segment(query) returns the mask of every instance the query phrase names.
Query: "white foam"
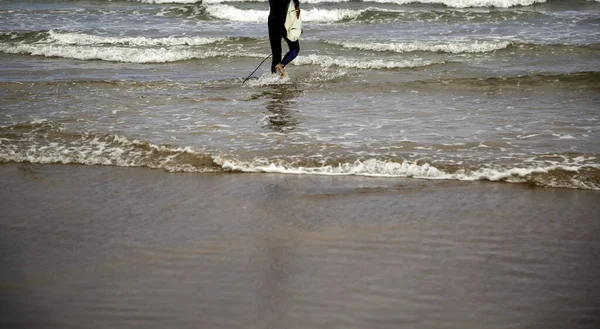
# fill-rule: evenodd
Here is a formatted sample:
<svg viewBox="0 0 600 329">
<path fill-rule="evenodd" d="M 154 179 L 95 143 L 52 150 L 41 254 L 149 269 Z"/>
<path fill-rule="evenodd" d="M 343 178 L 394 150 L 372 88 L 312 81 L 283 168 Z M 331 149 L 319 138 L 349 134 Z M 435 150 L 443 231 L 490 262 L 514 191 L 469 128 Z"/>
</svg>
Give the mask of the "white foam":
<svg viewBox="0 0 600 329">
<path fill-rule="evenodd" d="M 142 49 L 138 48 L 116 47 L 73 46 L 67 45 L 39 44 L 20 44 L 16 45 L 0 44 L 0 52 L 12 54 L 26 54 L 36 56 L 57 57 L 84 60 L 100 60 L 117 62 L 138 63 L 163 63 L 194 59 L 203 59 L 219 57 L 264 57 L 263 54 L 251 53 L 235 53 L 211 51 L 202 51 L 185 48 L 172 47 L 168 48 L 152 48 Z"/>
<path fill-rule="evenodd" d="M 385 51 L 402 53 L 407 52 L 425 51 L 430 52 L 463 53 L 481 53 L 494 51 L 507 48 L 511 43 L 507 41 L 483 41 L 461 42 L 435 43 L 416 42 L 402 43 L 368 43 L 356 42 L 334 41 L 323 41 L 330 44 L 337 45 L 348 48 L 364 50 Z"/>
<path fill-rule="evenodd" d="M 218 4 L 216 5 L 206 5 L 206 12 L 210 15 L 216 18 L 224 20 L 240 22 L 267 22 L 269 10 L 259 10 L 247 9 L 249 10 L 239 9 L 229 5 Z"/>
<path fill-rule="evenodd" d="M 328 67 L 335 66 L 347 68 L 368 69 L 385 69 L 408 68 L 421 67 L 444 63 L 443 62 L 439 62 L 420 60 L 406 60 L 396 61 L 374 60 L 358 60 L 339 57 L 334 57 L 323 55 L 316 55 L 312 54 L 307 56 L 298 56 L 291 64 L 298 65 L 318 65 L 324 67 Z"/>
<path fill-rule="evenodd" d="M 256 87 L 260 86 L 273 85 L 288 84 L 290 83 L 290 79 L 289 75 L 283 76 L 285 77 L 280 77 L 279 74 L 263 73 L 258 79 L 248 80 L 245 84 L 251 87 Z"/>
<path fill-rule="evenodd" d="M 260 159 L 249 162 L 238 162 L 234 160 L 228 160 L 216 157 L 215 163 L 220 164 L 224 169 L 233 171 L 250 172 L 278 173 L 295 174 L 332 175 L 361 175 L 365 176 L 398 177 L 433 178 L 443 178 L 445 174 L 434 167 L 427 164 L 419 165 L 407 162 L 399 163 L 382 161 L 375 159 L 371 159 L 363 161 L 358 160 L 352 163 L 345 163 L 334 166 L 327 165 L 319 167 L 296 167 L 292 164 L 280 163 L 275 163 Z"/>
<path fill-rule="evenodd" d="M 213 17 L 224 20 L 240 22 L 267 22 L 269 11 L 267 6 L 265 10 L 243 9 L 239 9 L 233 6 L 225 4 L 217 4 L 213 5 L 206 5 L 206 12 Z M 302 20 L 305 22 L 322 22 L 329 23 L 339 21 L 345 19 L 351 19 L 370 9 L 353 10 L 349 9 L 333 9 L 329 10 L 317 8 L 304 10 L 302 12 Z"/>
<path fill-rule="evenodd" d="M 543 3 L 549 0 L 362 0 L 366 3 L 370 2 L 377 3 L 393 4 L 402 5 L 414 3 L 431 4 L 441 4 L 455 8 L 480 7 L 500 7 L 505 8 L 517 6 L 529 6 L 536 3 Z M 139 2 L 153 4 L 166 4 L 170 3 L 175 4 L 191 4 L 195 3 L 212 4 L 217 4 L 239 2 L 252 2 L 265 3 L 269 0 L 136 0 Z M 349 2 L 352 0 L 301 0 L 301 4 L 337 3 Z M 599 0 L 594 0 L 598 2 Z"/>
<path fill-rule="evenodd" d="M 311 73 L 307 80 L 309 82 L 324 82 L 334 80 L 348 75 L 348 72 L 345 70 L 332 70 L 327 69 L 323 70 L 319 70 L 312 72 Z"/>
<path fill-rule="evenodd" d="M 46 164 L 51 163 L 95 165 L 107 165 L 125 167 L 145 167 L 166 170 L 172 172 L 200 172 L 213 171 L 215 170 L 205 166 L 200 167 L 185 163 L 178 163 L 177 156 L 188 155 L 195 157 L 203 157 L 207 156 L 188 147 L 180 148 L 175 148 L 143 142 L 138 140 L 131 140 L 123 136 L 116 135 L 99 137 L 94 137 L 84 134 L 82 138 L 67 145 L 52 142 L 42 145 L 38 145 L 33 141 L 27 150 L 20 150 L 14 145 L 6 145 L 0 144 L 0 162 L 26 162 Z"/>
<path fill-rule="evenodd" d="M 104 136 L 97 136 L 86 134 L 65 143 L 58 141 L 41 141 L 36 138 L 40 136 L 35 130 L 29 139 L 25 133 L 15 144 L 13 140 L 3 138 L 0 144 L 0 162 L 62 163 L 66 164 L 105 165 L 158 168 L 173 172 L 199 172 L 214 171 L 220 166 L 223 170 L 256 173 L 271 173 L 338 176 L 351 175 L 381 177 L 409 177 L 423 179 L 474 181 L 484 180 L 516 183 L 533 182 L 541 186 L 600 190 L 600 186 L 593 181 L 584 181 L 578 173 L 584 168 L 599 170 L 600 166 L 593 157 L 564 158 L 560 163 L 556 156 L 551 156 L 549 161 L 538 160 L 525 166 L 505 167 L 485 167 L 474 170 L 464 169 L 453 172 L 448 172 L 428 163 L 409 161 L 398 162 L 381 160 L 374 158 L 332 165 L 303 166 L 284 160 L 254 159 L 247 162 L 228 157 L 206 155 L 188 147 L 172 147 L 153 144 L 116 135 Z M 556 175 L 549 173 L 556 170 L 564 172 Z M 25 149 L 21 148 L 24 142 L 29 144 Z M 191 157 L 192 161 L 187 163 L 187 159 Z M 45 126 L 50 123 L 40 123 Z"/>
<path fill-rule="evenodd" d="M 72 45 L 125 45 L 130 46 L 153 47 L 184 46 L 197 46 L 204 45 L 226 40 L 226 38 L 189 37 L 175 37 L 157 38 L 135 37 L 107 37 L 91 35 L 82 33 L 62 32 L 51 30 L 48 36 L 47 41 L 57 44 Z"/>
<path fill-rule="evenodd" d="M 393 4 L 402 5 L 415 3 L 428 4 L 441 4 L 449 7 L 456 8 L 483 7 L 495 7 L 506 8 L 518 6 L 530 6 L 537 3 L 544 3 L 549 0 L 367 0 L 371 2 Z"/>
<path fill-rule="evenodd" d="M 517 135 L 517 138 L 520 139 L 527 139 L 540 136 L 542 134 L 530 134 L 528 135 Z"/>
<path fill-rule="evenodd" d="M 357 17 L 368 10 L 372 10 L 372 8 L 360 9 L 361 10 L 341 9 L 333 9 L 329 10 L 316 8 L 315 9 L 305 10 L 302 11 L 302 17 L 303 21 L 312 22 L 323 22 L 328 23 L 340 21 L 342 20 L 353 19 Z"/>
<path fill-rule="evenodd" d="M 349 175 L 380 177 L 396 177 L 468 181 L 477 181 L 484 180 L 497 182 L 502 181 L 513 183 L 521 183 L 529 181 L 528 177 L 534 174 L 545 174 L 554 170 L 561 170 L 576 173 L 583 167 L 576 165 L 533 165 L 529 167 L 503 168 L 483 168 L 473 171 L 460 170 L 454 173 L 448 173 L 429 164 L 419 164 L 407 161 L 401 163 L 384 161 L 376 159 L 358 160 L 351 163 L 345 163 L 335 166 L 325 165 L 318 167 L 307 167 L 297 166 L 284 162 L 274 162 L 262 159 L 247 162 L 214 157 L 215 163 L 221 165 L 223 169 L 233 171 L 259 173 L 272 173 L 340 176 Z M 542 186 L 600 190 L 599 186 L 573 178 L 567 181 L 559 181 L 555 179 L 539 182 Z"/>
<path fill-rule="evenodd" d="M 158 4 L 164 4 L 168 3 L 179 4 L 190 4 L 195 3 L 212 4 L 233 3 L 237 2 L 254 3 L 267 3 L 269 0 L 136 0 L 143 3 Z M 338 3 L 349 2 L 353 0 L 301 0 L 301 4 L 307 4 L 330 3 Z"/>
<path fill-rule="evenodd" d="M 574 136 L 570 135 L 553 134 L 552 135 L 552 136 L 557 137 L 557 138 L 562 140 L 569 139 L 577 139 Z"/>
<path fill-rule="evenodd" d="M 139 2 L 153 4 L 192 4 L 196 3 L 209 4 L 238 3 L 268 3 L 268 0 L 136 0 Z M 300 0 L 302 4 L 307 4 L 330 3 L 338 3 L 349 2 L 353 0 Z"/>
<path fill-rule="evenodd" d="M 153 4 L 191 4 L 198 3 L 202 2 L 202 0 L 136 0 L 139 2 Z"/>
</svg>

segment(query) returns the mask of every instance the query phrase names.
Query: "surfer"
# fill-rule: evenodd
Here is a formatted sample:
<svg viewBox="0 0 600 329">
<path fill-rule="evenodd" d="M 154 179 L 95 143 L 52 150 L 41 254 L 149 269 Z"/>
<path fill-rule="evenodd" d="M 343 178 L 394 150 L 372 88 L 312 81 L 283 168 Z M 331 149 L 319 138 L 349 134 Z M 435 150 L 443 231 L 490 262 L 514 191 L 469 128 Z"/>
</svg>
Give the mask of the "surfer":
<svg viewBox="0 0 600 329">
<path fill-rule="evenodd" d="M 298 55 L 300 49 L 298 40 L 292 41 L 288 39 L 285 24 L 287 15 L 287 11 L 291 1 L 294 1 L 296 17 L 299 18 L 300 14 L 299 0 L 269 0 L 270 10 L 268 18 L 268 27 L 269 37 L 272 53 L 272 59 L 271 72 L 274 73 L 278 72 L 282 77 L 285 76 L 284 67 Z M 282 36 L 287 43 L 289 50 L 281 60 L 282 49 L 281 44 L 281 40 Z"/>
</svg>

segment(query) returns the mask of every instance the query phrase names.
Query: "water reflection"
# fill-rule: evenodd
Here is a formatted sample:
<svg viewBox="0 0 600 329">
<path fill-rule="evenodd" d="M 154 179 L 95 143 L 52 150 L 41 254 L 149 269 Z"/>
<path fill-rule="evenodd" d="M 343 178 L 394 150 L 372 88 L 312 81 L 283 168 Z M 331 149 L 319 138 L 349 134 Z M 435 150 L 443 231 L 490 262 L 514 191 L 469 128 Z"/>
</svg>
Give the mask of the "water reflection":
<svg viewBox="0 0 600 329">
<path fill-rule="evenodd" d="M 290 226 L 290 222 L 284 222 L 280 216 L 281 210 L 291 208 L 286 204 L 293 194 L 290 190 L 278 184 L 265 184 L 262 189 L 264 197 L 264 202 L 257 202 L 258 208 L 262 211 L 257 224 L 263 228 L 254 242 L 257 248 L 256 261 L 255 265 L 260 273 L 257 280 L 258 286 L 256 292 L 257 301 L 256 322 L 258 328 L 283 328 L 290 327 L 290 310 L 293 304 L 293 283 L 299 272 L 299 266 L 296 262 L 298 257 L 296 229 Z"/>
<path fill-rule="evenodd" d="M 264 93 L 271 99 L 267 102 L 266 108 L 268 112 L 267 115 L 266 128 L 278 132 L 286 132 L 294 130 L 298 124 L 298 119 L 294 116 L 293 109 L 296 103 L 296 99 L 303 91 L 294 86 L 288 85 L 273 85 L 270 90 Z"/>
</svg>

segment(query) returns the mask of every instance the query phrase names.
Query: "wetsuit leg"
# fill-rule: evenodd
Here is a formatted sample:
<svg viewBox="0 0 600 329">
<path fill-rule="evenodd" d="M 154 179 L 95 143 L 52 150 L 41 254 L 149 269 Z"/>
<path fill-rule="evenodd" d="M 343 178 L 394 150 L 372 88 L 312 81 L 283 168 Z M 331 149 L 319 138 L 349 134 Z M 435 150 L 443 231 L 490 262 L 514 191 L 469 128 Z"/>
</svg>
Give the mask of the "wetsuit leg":
<svg viewBox="0 0 600 329">
<path fill-rule="evenodd" d="M 294 41 L 290 41 L 287 37 L 283 36 L 283 37 L 287 44 L 289 48 L 289 50 L 285 55 L 281 63 L 285 66 L 289 63 L 294 59 L 295 59 L 298 54 L 300 50 L 299 42 L 298 40 Z"/>
<path fill-rule="evenodd" d="M 269 15 L 268 21 L 268 25 L 269 39 L 272 52 L 272 59 L 271 72 L 274 73 L 276 72 L 275 66 L 281 62 L 282 49 L 281 44 L 282 31 L 281 30 L 284 23 L 282 23 L 280 18 Z"/>
</svg>

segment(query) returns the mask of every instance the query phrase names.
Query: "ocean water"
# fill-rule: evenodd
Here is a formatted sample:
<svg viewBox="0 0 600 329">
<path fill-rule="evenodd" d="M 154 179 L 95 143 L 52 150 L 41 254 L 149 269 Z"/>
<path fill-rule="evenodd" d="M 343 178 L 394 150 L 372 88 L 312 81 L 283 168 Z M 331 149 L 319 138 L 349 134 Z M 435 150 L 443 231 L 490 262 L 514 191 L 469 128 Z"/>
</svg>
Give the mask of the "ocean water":
<svg viewBox="0 0 600 329">
<path fill-rule="evenodd" d="M 503 181 L 549 187 L 600 190 L 600 2 L 583 0 L 317 0 L 301 1 L 304 26 L 299 55 L 286 69 L 289 75 L 282 80 L 269 73 L 269 58 L 245 84 L 244 80 L 270 53 L 267 31 L 268 2 L 264 0 L 216 0 L 80 1 L 76 0 L 24 1 L 0 0 L 0 162 L 63 163 L 160 168 L 172 172 L 228 171 L 323 175 L 355 175 L 427 179 Z"/>
</svg>

